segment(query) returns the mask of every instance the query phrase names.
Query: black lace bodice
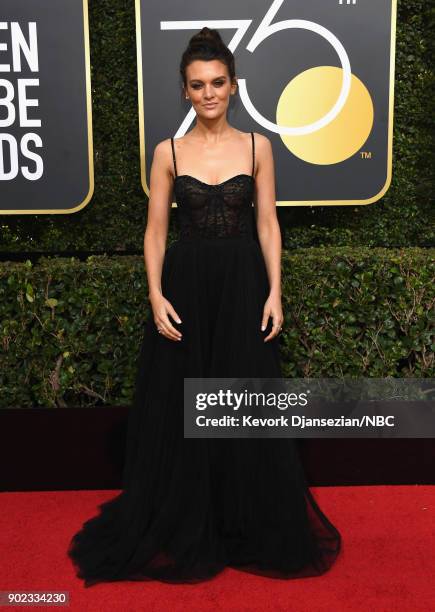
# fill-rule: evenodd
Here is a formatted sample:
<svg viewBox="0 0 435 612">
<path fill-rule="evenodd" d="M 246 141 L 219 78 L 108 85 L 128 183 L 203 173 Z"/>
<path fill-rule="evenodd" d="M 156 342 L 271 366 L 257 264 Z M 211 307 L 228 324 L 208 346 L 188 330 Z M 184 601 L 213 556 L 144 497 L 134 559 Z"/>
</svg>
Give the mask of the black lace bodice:
<svg viewBox="0 0 435 612">
<path fill-rule="evenodd" d="M 255 183 L 254 174 L 255 163 L 254 150 L 254 137 L 251 131 L 252 139 L 253 165 L 252 174 L 238 174 L 218 184 L 209 184 L 187 174 L 179 175 L 177 173 L 173 137 L 171 141 L 173 154 L 175 177 L 174 182 L 174 194 L 178 209 L 178 225 L 180 238 L 205 237 L 254 237 L 254 230 L 253 199 Z"/>
</svg>

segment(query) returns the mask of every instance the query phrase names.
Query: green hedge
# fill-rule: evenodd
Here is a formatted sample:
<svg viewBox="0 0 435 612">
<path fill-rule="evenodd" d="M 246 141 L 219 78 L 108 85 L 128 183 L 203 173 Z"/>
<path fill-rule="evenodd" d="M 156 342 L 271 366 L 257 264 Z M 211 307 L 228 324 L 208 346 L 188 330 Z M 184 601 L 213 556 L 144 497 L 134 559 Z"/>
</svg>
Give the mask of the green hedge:
<svg viewBox="0 0 435 612">
<path fill-rule="evenodd" d="M 95 160 L 95 192 L 91 203 L 81 211 L 71 215 L 3 216 L 1 220 L 0 252 L 41 251 L 60 253 L 67 251 L 142 251 L 147 199 L 140 184 L 137 97 L 134 1 L 100 0 L 90 3 L 90 24 Z M 342 246 L 426 246 L 434 244 L 434 228 L 431 222 L 431 168 L 434 164 L 430 129 L 433 125 L 433 75 L 429 56 L 433 16 L 428 0 L 398 0 L 398 9 L 394 127 L 393 180 L 390 189 L 380 201 L 368 206 L 306 207 L 279 207 L 279 216 L 287 248 L 329 245 Z M 174 58 L 173 74 L 163 76 L 178 82 L 178 58 Z M 172 209 L 169 241 L 174 233 L 174 220 L 177 210 Z"/>
<path fill-rule="evenodd" d="M 136 363 L 146 318 L 151 315 L 143 259 L 137 256 L 114 257 L 93 256 L 84 261 L 73 258 L 42 258 L 37 264 L 6 262 L 0 265 L 0 408 L 41 406 L 52 407 L 128 404 L 132 398 Z M 328 247 L 283 251 L 283 305 L 285 320 L 280 339 L 285 377 L 433 377 L 435 373 L 433 334 L 434 312 L 434 250 L 417 248 L 401 249 Z"/>
</svg>

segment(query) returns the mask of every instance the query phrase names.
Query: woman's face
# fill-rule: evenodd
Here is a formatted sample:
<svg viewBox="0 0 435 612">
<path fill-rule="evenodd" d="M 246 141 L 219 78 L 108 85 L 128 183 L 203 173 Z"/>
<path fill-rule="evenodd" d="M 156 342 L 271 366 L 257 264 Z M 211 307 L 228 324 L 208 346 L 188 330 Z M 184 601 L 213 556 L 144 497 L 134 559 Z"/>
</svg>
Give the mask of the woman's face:
<svg viewBox="0 0 435 612">
<path fill-rule="evenodd" d="M 197 114 L 205 119 L 215 118 L 226 112 L 229 102 L 229 96 L 235 93 L 237 87 L 236 83 L 231 83 L 226 64 L 218 60 L 203 61 L 201 60 L 195 60 L 186 67 L 186 77 L 187 85 L 185 91 L 187 95 L 190 99 Z"/>
</svg>

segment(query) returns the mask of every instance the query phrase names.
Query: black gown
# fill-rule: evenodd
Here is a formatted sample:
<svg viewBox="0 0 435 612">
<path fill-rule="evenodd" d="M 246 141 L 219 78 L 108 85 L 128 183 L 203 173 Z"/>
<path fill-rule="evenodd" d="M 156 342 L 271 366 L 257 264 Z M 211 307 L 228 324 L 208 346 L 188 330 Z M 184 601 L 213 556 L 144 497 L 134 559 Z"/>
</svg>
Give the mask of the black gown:
<svg viewBox="0 0 435 612">
<path fill-rule="evenodd" d="M 269 292 L 267 272 L 260 245 L 256 238 L 252 201 L 254 188 L 255 141 L 252 133 L 252 174 L 239 174 L 219 184 L 211 185 L 189 175 L 177 175 L 174 142 L 171 138 L 175 174 L 174 193 L 178 207 L 179 238 L 166 249 L 162 272 L 162 291 L 180 316 L 182 323 L 173 323 L 183 334 L 182 341 L 173 341 L 158 333 L 151 313 L 146 323 L 138 361 L 135 393 L 129 415 L 122 491 L 115 497 L 101 504 L 97 515 L 87 520 L 70 541 L 68 552 L 78 575 L 87 587 L 102 581 L 131 580 L 159 580 L 165 582 L 198 582 L 216 575 L 227 566 L 270 577 L 289 578 L 320 575 L 327 571 L 338 556 L 341 546 L 341 535 L 320 509 L 308 487 L 294 440 L 281 438 L 184 438 L 183 403 L 184 377 L 281 377 L 278 336 L 267 342 L 262 340 L 271 330 L 271 320 L 263 332 L 260 328 L 263 308 Z"/>
</svg>

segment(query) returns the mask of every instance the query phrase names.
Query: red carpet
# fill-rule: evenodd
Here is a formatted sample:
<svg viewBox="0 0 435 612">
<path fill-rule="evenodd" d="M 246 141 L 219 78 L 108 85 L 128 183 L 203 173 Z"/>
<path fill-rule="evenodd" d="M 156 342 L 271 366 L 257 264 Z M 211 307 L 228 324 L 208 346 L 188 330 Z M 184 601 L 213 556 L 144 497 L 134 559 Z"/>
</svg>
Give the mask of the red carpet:
<svg viewBox="0 0 435 612">
<path fill-rule="evenodd" d="M 433 607 L 433 581 L 435 573 L 434 509 L 435 486 L 405 486 L 313 487 L 312 492 L 329 518 L 336 524 L 343 536 L 343 549 L 341 557 L 329 572 L 320 577 L 289 580 L 270 579 L 244 573 L 229 568 L 209 582 L 191 585 L 177 585 L 147 582 L 104 583 L 85 589 L 75 576 L 70 562 L 65 553 L 70 537 L 88 517 L 94 514 L 99 503 L 115 495 L 116 491 L 78 491 L 2 493 L 0 518 L 1 590 L 31 590 L 70 591 L 70 605 L 64 608 L 76 611 L 121 611 L 174 612 L 180 611 L 199 612 L 215 611 L 232 612 L 326 611 L 425 612 Z M 7 606 L 1 609 L 18 609 Z"/>
</svg>

